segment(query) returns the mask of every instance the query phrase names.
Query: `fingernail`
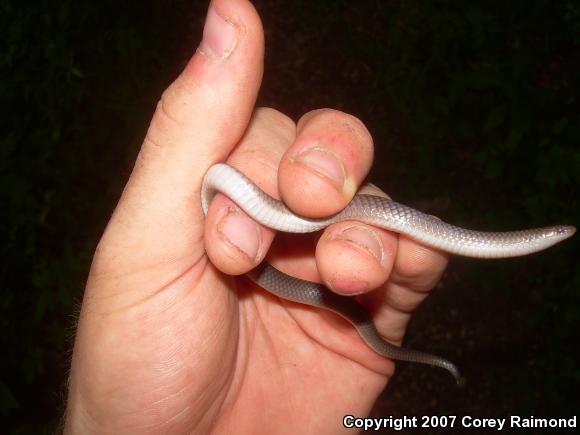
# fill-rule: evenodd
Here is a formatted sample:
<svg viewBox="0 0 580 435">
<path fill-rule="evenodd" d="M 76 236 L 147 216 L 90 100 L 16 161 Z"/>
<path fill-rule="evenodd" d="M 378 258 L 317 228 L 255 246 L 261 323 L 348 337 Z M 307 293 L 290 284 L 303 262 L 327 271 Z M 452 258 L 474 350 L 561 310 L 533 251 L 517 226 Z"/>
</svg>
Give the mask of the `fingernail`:
<svg viewBox="0 0 580 435">
<path fill-rule="evenodd" d="M 315 173 L 327 179 L 337 188 L 344 193 L 350 193 L 350 190 L 354 190 L 346 180 L 346 171 L 343 162 L 331 151 L 323 147 L 316 146 L 303 151 L 292 159 L 296 162 L 299 162 L 303 164 Z"/>
<path fill-rule="evenodd" d="M 325 284 L 332 290 L 343 295 L 354 296 L 367 292 L 370 288 L 369 283 L 363 280 L 351 279 L 336 279 Z"/>
<path fill-rule="evenodd" d="M 344 230 L 336 236 L 336 237 L 353 243 L 361 247 L 371 254 L 380 264 L 382 261 L 384 253 L 382 242 L 378 235 L 372 230 L 366 227 L 360 226 L 353 226 Z"/>
<path fill-rule="evenodd" d="M 229 208 L 226 215 L 220 220 L 217 226 L 217 230 L 220 235 L 229 245 L 234 247 L 240 252 L 245 255 L 252 261 L 259 260 L 261 255 L 261 232 L 258 226 L 249 218 L 239 210 L 234 208 Z"/>
<path fill-rule="evenodd" d="M 204 27 L 203 38 L 199 48 L 200 51 L 211 56 L 222 59 L 228 57 L 235 48 L 237 41 L 237 34 L 236 29 L 232 23 L 217 13 L 211 7 L 208 11 Z"/>
</svg>

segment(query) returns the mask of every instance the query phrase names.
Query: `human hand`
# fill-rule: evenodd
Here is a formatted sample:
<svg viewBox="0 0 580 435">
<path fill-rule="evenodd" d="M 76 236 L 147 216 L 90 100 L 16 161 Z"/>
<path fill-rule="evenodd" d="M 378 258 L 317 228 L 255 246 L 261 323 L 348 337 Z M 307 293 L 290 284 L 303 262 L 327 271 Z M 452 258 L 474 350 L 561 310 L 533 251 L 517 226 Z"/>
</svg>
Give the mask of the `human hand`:
<svg viewBox="0 0 580 435">
<path fill-rule="evenodd" d="M 405 238 L 355 222 L 344 222 L 328 228 L 319 239 L 278 234 L 273 245 L 274 232 L 253 222 L 226 197 L 216 197 L 205 220 L 200 205 L 200 187 L 205 172 L 213 163 L 225 161 L 241 170 L 272 196 L 281 196 L 294 211 L 311 216 L 325 216 L 344 208 L 362 182 L 372 164 L 372 139 L 362 123 L 350 115 L 328 109 L 308 113 L 296 124 L 274 109 L 253 109 L 262 74 L 263 38 L 259 17 L 248 2 L 241 0 L 215 0 L 210 7 L 202 44 L 180 77 L 164 92 L 127 186 L 95 254 L 81 312 L 74 351 L 65 432 L 70 433 L 339 433 L 344 414 L 366 415 L 394 371 L 394 364 L 367 347 L 350 325 L 333 314 L 279 300 L 240 276 L 265 258 L 286 273 L 306 279 L 321 281 L 342 294 L 356 294 L 372 313 L 381 333 L 395 345 L 401 342 L 409 316 L 436 283 L 446 265 L 446 257 Z M 317 241 L 315 256 L 309 252 Z"/>
</svg>

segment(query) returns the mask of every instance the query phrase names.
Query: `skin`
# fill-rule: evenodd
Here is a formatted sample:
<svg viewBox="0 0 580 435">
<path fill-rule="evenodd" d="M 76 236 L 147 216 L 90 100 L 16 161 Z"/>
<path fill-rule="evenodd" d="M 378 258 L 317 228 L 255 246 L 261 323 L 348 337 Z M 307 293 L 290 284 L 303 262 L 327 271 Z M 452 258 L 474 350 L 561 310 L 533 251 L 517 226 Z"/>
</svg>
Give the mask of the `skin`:
<svg viewBox="0 0 580 435">
<path fill-rule="evenodd" d="M 341 433 L 343 415 L 366 416 L 394 372 L 394 364 L 370 351 L 349 324 L 332 314 L 277 299 L 240 276 L 266 258 L 285 273 L 327 284 L 333 291 L 357 296 L 370 309 L 383 336 L 399 345 L 412 312 L 422 302 L 439 279 L 447 263 L 446 256 L 397 235 L 353 222 L 339 223 L 317 236 L 276 235 L 245 216 L 228 198 L 217 196 L 205 220 L 198 197 L 204 172 L 215 162 L 225 161 L 243 171 L 265 191 L 284 200 L 294 211 L 311 216 L 323 216 L 345 207 L 363 181 L 373 160 L 372 138 L 362 122 L 346 113 L 325 109 L 308 112 L 296 123 L 277 110 L 253 107 L 261 81 L 264 46 L 261 21 L 250 3 L 243 0 L 216 0 L 211 3 L 208 24 L 226 16 L 226 27 L 216 32 L 206 25 L 203 41 L 183 72 L 162 96 L 127 185 L 95 253 L 83 301 L 74 348 L 64 431 L 69 434 L 292 433 Z M 233 42 L 222 35 L 233 35 Z"/>
</svg>

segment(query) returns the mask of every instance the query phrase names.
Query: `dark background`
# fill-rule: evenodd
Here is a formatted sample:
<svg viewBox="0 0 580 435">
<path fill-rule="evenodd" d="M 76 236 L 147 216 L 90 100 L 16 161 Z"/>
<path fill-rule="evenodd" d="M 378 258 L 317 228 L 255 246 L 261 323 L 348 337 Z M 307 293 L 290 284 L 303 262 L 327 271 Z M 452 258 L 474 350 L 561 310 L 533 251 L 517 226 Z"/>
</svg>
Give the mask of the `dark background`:
<svg viewBox="0 0 580 435">
<path fill-rule="evenodd" d="M 266 30 L 266 69 L 259 104 L 275 107 L 296 119 L 304 112 L 319 107 L 334 107 L 361 117 L 374 136 L 378 153 L 371 178 L 396 199 L 460 225 L 480 229 L 505 230 L 559 223 L 579 224 L 580 138 L 579 82 L 580 60 L 580 5 L 578 1 L 322 1 L 255 0 Z M 26 2 L 0 0 L 0 241 L 0 317 L 1 341 L 0 416 L 3 432 L 16 434 L 51 433 L 61 419 L 75 319 L 93 251 L 126 181 L 159 95 L 186 63 L 200 39 L 207 2 L 187 0 L 133 2 L 73 0 Z M 580 379 L 579 354 L 580 277 L 577 236 L 562 245 L 530 257 L 497 261 L 455 259 L 435 293 L 414 317 L 405 345 L 441 354 L 456 362 L 467 377 L 467 387 L 458 390 L 444 372 L 424 366 L 400 364 L 396 377 L 376 405 L 373 415 L 470 415 L 482 417 L 523 416 L 569 417 L 578 412 Z"/>
</svg>

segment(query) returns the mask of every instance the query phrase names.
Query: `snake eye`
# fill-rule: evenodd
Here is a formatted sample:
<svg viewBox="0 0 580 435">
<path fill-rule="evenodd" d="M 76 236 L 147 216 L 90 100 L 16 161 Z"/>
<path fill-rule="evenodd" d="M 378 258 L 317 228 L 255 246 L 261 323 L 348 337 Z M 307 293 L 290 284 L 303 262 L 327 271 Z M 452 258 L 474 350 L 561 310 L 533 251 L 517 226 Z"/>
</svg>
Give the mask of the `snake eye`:
<svg viewBox="0 0 580 435">
<path fill-rule="evenodd" d="M 576 232 L 576 228 L 572 226 L 566 225 L 560 225 L 555 229 L 555 233 L 558 235 L 566 235 L 571 236 Z"/>
</svg>

